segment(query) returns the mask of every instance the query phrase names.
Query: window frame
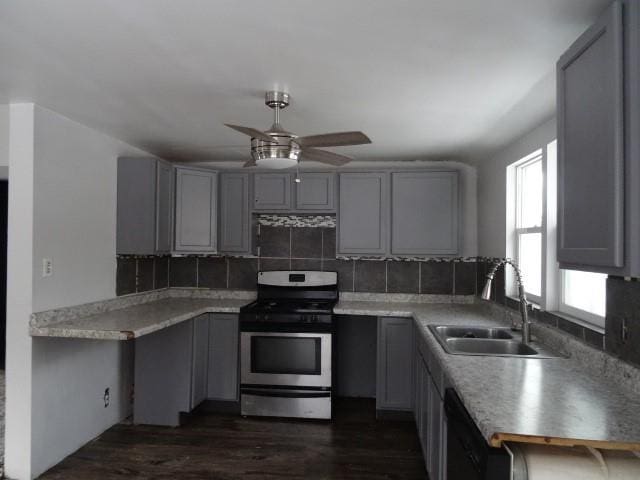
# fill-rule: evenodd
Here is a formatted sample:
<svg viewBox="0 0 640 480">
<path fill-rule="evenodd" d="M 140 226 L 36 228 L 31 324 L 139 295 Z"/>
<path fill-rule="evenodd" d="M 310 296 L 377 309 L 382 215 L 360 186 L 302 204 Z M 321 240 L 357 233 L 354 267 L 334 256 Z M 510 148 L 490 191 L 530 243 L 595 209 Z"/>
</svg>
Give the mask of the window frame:
<svg viewBox="0 0 640 480">
<path fill-rule="evenodd" d="M 585 326 L 593 328 L 604 329 L 605 327 L 606 311 L 604 316 L 599 315 L 570 305 L 565 302 L 565 273 L 567 270 L 563 269 L 559 269 L 559 281 L 560 291 L 558 303 L 558 311 L 563 314 L 579 321 L 579 323 Z M 575 270 L 569 270 L 579 273 L 585 273 Z M 590 272 L 594 274 L 598 272 Z"/>
<path fill-rule="evenodd" d="M 541 233 L 542 238 L 541 253 L 541 297 L 526 292 L 530 302 L 537 305 L 543 310 L 555 313 L 580 326 L 603 333 L 605 317 L 567 305 L 564 301 L 564 285 L 563 270 L 559 268 L 556 252 L 557 210 L 557 139 L 553 139 L 506 167 L 506 257 L 514 259 L 519 265 L 519 236 L 523 233 Z M 543 197 L 541 227 L 518 228 L 519 201 L 518 194 L 522 191 L 519 180 L 518 168 L 542 159 Z M 506 296 L 517 300 L 518 295 L 514 275 L 505 275 Z"/>
<path fill-rule="evenodd" d="M 507 236 L 510 240 L 507 250 L 508 256 L 514 258 L 515 262 L 520 266 L 520 239 L 522 234 L 540 233 L 541 237 L 541 280 L 541 286 L 540 295 L 536 295 L 526 290 L 527 297 L 530 302 L 541 305 L 544 297 L 545 289 L 544 277 L 545 273 L 545 213 L 546 204 L 545 199 L 545 179 L 545 160 L 544 149 L 540 148 L 508 166 L 508 183 L 511 182 L 512 188 L 507 188 L 508 206 L 507 218 L 511 217 L 510 226 L 511 234 Z M 522 192 L 522 173 L 523 169 L 537 162 L 541 163 L 542 174 L 543 204 L 540 225 L 532 227 L 519 227 L 522 204 L 521 198 Z M 511 297 L 517 297 L 516 285 L 511 277 L 505 276 L 507 295 Z M 525 280 L 525 290 L 527 285 Z"/>
</svg>

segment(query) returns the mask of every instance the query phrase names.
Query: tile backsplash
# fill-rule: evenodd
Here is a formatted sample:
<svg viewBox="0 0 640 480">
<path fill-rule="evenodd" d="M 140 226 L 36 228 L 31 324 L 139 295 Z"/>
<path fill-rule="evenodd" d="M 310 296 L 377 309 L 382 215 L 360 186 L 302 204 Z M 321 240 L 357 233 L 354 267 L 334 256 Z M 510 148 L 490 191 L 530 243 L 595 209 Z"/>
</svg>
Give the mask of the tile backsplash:
<svg viewBox="0 0 640 480">
<path fill-rule="evenodd" d="M 118 256 L 117 295 L 121 295 L 168 287 L 190 287 L 220 289 L 255 289 L 256 275 L 259 270 L 311 270 L 338 271 L 339 290 L 352 292 L 474 295 L 476 291 L 476 259 L 394 259 L 336 258 L 336 232 L 334 216 L 259 215 L 255 241 L 258 256 L 243 258 L 218 256 L 142 257 Z"/>
</svg>

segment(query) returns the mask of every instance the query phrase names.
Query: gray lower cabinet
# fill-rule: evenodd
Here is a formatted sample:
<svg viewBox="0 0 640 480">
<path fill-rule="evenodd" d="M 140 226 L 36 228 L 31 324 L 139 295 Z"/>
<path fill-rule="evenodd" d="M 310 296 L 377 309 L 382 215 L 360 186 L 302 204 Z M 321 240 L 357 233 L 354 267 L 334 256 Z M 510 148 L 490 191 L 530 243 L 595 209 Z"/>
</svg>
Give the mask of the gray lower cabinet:
<svg viewBox="0 0 640 480">
<path fill-rule="evenodd" d="M 210 253 L 216 251 L 217 243 L 217 173 L 209 170 L 177 167 L 176 174 L 175 252 L 195 252 Z"/>
<path fill-rule="evenodd" d="M 428 171 L 414 172 L 395 172 L 391 174 L 392 191 L 391 206 L 391 253 L 395 255 L 454 255 L 458 253 L 459 206 L 458 171 Z"/>
<path fill-rule="evenodd" d="M 291 187 L 292 179 L 290 173 L 256 173 L 254 176 L 254 195 L 253 210 L 260 211 L 291 210 Z"/>
<path fill-rule="evenodd" d="M 250 235 L 251 227 L 251 221 L 249 209 L 249 174 L 243 173 L 220 173 L 220 192 L 219 239 L 218 251 L 222 253 L 250 253 L 251 249 Z"/>
<path fill-rule="evenodd" d="M 296 194 L 295 209 L 300 210 L 319 211 L 328 212 L 335 211 L 335 189 L 336 175 L 331 172 L 303 172 L 299 174 L 300 183 L 295 183 Z"/>
<path fill-rule="evenodd" d="M 208 367 L 208 381 L 207 398 L 212 400 L 235 401 L 239 400 L 239 319 L 237 314 L 220 314 L 211 314 L 211 320 L 209 326 Z"/>
<path fill-rule="evenodd" d="M 119 158 L 117 164 L 117 238 L 116 253 L 121 254 L 130 254 L 147 255 L 170 252 L 171 248 L 173 190 L 173 175 L 172 166 L 155 158 Z"/>
<path fill-rule="evenodd" d="M 210 314 L 205 314 L 199 316 L 192 320 L 193 324 L 193 337 L 192 344 L 193 348 L 192 355 L 192 373 L 191 400 L 190 409 L 194 408 L 207 398 L 208 382 L 208 366 L 209 340 Z"/>
<path fill-rule="evenodd" d="M 134 374 L 135 389 L 133 415 L 134 424 L 143 424 L 173 426 L 180 426 L 180 412 L 190 411 L 192 404 L 192 379 L 194 327 L 193 319 L 135 339 L 135 351 Z"/>
<path fill-rule="evenodd" d="M 388 195 L 388 173 L 382 172 L 366 172 L 360 173 L 351 172 L 339 174 L 338 237 L 337 250 L 339 254 L 365 254 L 382 255 L 387 252 L 388 239 L 388 216 L 389 212 Z"/>
<path fill-rule="evenodd" d="M 380 317 L 378 321 L 377 376 L 376 403 L 376 410 L 402 410 L 411 411 L 413 407 L 413 357 L 412 353 L 413 337 L 413 320 L 409 318 L 400 318 Z"/>
<path fill-rule="evenodd" d="M 558 259 L 561 263 L 589 265 L 604 267 L 622 267 L 624 260 L 624 101 L 623 15 L 621 2 L 613 2 L 596 23 L 580 37 L 559 60 L 557 65 L 558 111 Z"/>
<path fill-rule="evenodd" d="M 419 348 L 415 348 L 416 384 L 414 411 L 415 420 L 424 458 L 426 469 L 431 480 L 444 480 L 446 476 L 446 418 L 443 395 L 437 380 L 432 374 Z"/>
</svg>

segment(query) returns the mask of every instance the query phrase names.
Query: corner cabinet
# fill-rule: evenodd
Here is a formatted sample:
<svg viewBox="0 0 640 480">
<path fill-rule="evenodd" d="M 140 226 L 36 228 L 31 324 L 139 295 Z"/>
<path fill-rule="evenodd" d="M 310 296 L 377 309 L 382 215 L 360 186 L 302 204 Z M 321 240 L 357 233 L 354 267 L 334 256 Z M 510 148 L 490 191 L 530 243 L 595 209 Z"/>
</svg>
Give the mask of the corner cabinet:
<svg viewBox="0 0 640 480">
<path fill-rule="evenodd" d="M 254 200 L 253 209 L 257 211 L 266 211 L 291 210 L 291 185 L 292 179 L 290 173 L 256 173 L 254 176 Z"/>
<path fill-rule="evenodd" d="M 581 35 L 557 63 L 558 167 L 558 224 L 557 255 L 560 267 L 629 276 L 640 276 L 640 190 L 636 187 L 640 182 L 640 4 L 631 0 L 617 0 L 610 5 L 594 25 Z"/>
<path fill-rule="evenodd" d="M 246 254 L 250 253 L 251 249 L 250 235 L 251 221 L 249 209 L 249 174 L 243 173 L 220 173 L 220 194 L 219 249 L 221 253 Z"/>
<path fill-rule="evenodd" d="M 414 326 L 412 318 L 394 318 L 380 317 L 378 321 L 377 371 L 376 410 L 402 410 L 411 411 L 413 407 L 413 364 L 412 351 Z"/>
<path fill-rule="evenodd" d="M 421 172 L 395 172 L 391 174 L 392 183 L 391 238 L 391 253 L 395 255 L 454 255 L 458 253 L 459 206 L 458 208 L 458 171 L 425 171 Z"/>
<path fill-rule="evenodd" d="M 337 248 L 338 254 L 364 254 L 383 255 L 387 253 L 388 238 L 388 213 L 389 209 L 388 174 L 384 172 L 373 172 L 355 173 L 350 172 L 339 174 L 338 240 Z"/>
<path fill-rule="evenodd" d="M 175 252 L 188 252 L 209 253 L 216 252 L 217 240 L 217 173 L 209 170 L 178 167 L 176 171 L 176 191 Z"/>
<path fill-rule="evenodd" d="M 117 164 L 117 241 L 116 250 L 117 254 L 126 254 L 149 255 L 170 252 L 172 240 L 173 166 L 154 158 L 119 158 Z"/>
</svg>

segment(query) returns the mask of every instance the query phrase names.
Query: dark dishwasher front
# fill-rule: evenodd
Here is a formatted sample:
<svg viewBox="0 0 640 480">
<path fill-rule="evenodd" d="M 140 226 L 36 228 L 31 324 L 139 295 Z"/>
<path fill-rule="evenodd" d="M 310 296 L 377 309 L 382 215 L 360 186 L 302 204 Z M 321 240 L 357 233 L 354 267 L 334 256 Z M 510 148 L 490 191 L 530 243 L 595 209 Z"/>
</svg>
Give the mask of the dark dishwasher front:
<svg viewBox="0 0 640 480">
<path fill-rule="evenodd" d="M 447 389 L 445 393 L 445 409 L 447 417 L 447 480 L 510 480 L 511 463 L 509 455 L 504 449 L 491 447 L 487 443 L 480 432 L 459 398 L 453 389 Z"/>
</svg>

